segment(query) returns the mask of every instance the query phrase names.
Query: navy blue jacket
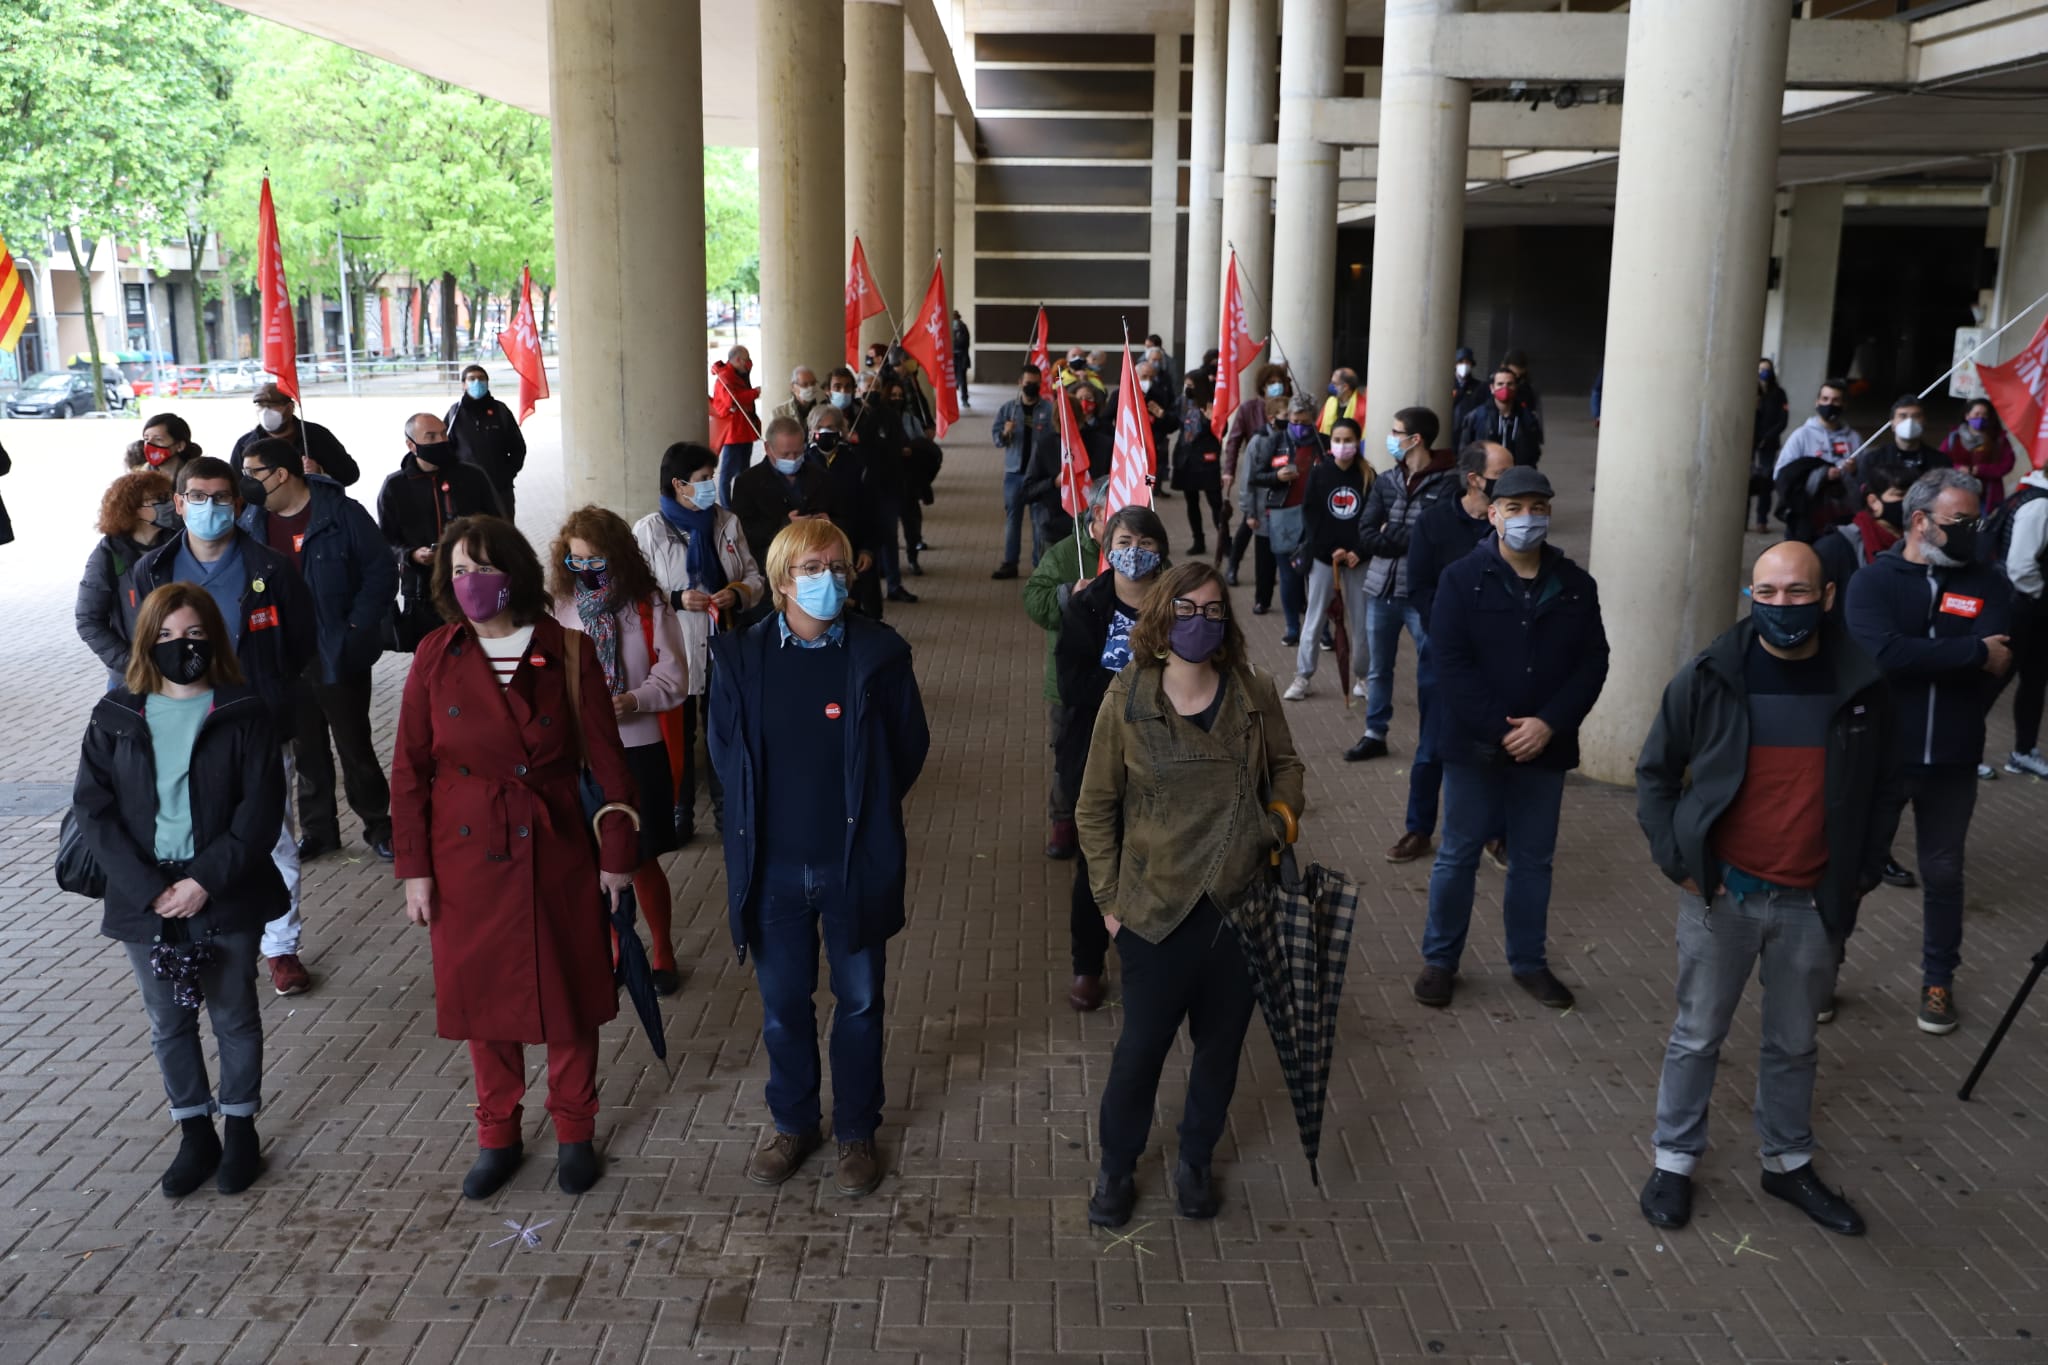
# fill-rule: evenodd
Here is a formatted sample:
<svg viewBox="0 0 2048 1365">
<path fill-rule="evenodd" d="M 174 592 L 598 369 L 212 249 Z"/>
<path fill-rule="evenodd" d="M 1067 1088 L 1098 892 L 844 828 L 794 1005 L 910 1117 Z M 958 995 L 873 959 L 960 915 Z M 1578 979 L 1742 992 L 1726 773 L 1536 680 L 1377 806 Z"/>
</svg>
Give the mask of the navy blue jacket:
<svg viewBox="0 0 2048 1365">
<path fill-rule="evenodd" d="M 1982 667 L 1988 655 L 1982 638 L 2009 632 L 2011 588 L 1998 568 L 1973 562 L 1954 568 L 1936 568 L 1906 560 L 1901 542 L 1877 556 L 1849 580 L 1846 622 L 1850 632 L 1887 675 L 1896 705 L 1903 761 L 1910 765 L 1979 764 L 1983 757 L 1986 713 L 2002 684 Z"/>
<path fill-rule="evenodd" d="M 827 934 L 849 933 L 852 951 L 880 945 L 903 928 L 907 853 L 901 803 L 923 768 L 930 737 L 907 643 L 891 628 L 856 615 L 846 615 L 841 647 L 849 651 L 844 786 L 848 820 L 842 876 L 851 923 L 827 922 Z M 749 921 L 761 868 L 760 820 L 774 817 L 760 806 L 762 786 L 757 775 L 764 762 L 763 678 L 783 646 L 780 637 L 780 614 L 773 612 L 750 628 L 713 637 L 707 744 L 725 793 L 724 841 L 730 930 L 742 962 L 751 940 Z"/>
<path fill-rule="evenodd" d="M 1609 652 L 1593 578 L 1552 545 L 1542 548 L 1539 601 L 1525 607 L 1523 581 L 1499 554 L 1495 537 L 1489 537 L 1444 570 L 1439 582 L 1428 636 L 1444 716 L 1439 733 L 1441 756 L 1446 763 L 1485 764 L 1513 762 L 1501 747 L 1510 716 L 1542 718 L 1554 734 L 1532 765 L 1567 771 L 1579 763 L 1578 729 L 1600 695 L 1607 672 Z"/>
<path fill-rule="evenodd" d="M 1407 574 L 1408 599 L 1426 624 L 1431 618 L 1437 590 L 1444 568 L 1469 554 L 1475 545 L 1492 537 L 1491 522 L 1485 517 L 1472 518 L 1462 507 L 1461 495 L 1455 491 L 1425 509 L 1408 533 Z"/>
<path fill-rule="evenodd" d="M 320 476 L 310 476 L 311 510 L 300 553 L 301 574 L 313 602 L 321 680 L 330 683 L 368 671 L 382 653 L 390 633 L 397 586 L 397 567 L 390 548 L 369 512 L 345 494 L 337 483 Z M 246 507 L 239 525 L 253 538 L 266 544 L 267 515 L 263 507 Z"/>
<path fill-rule="evenodd" d="M 246 579 L 240 604 L 241 636 L 237 657 L 249 685 L 263 701 L 280 736 L 292 734 L 290 686 L 316 659 L 317 637 L 314 608 L 308 590 L 288 559 L 245 532 L 238 531 Z M 144 599 L 155 589 L 177 580 L 176 563 L 187 533 L 181 531 L 154 546 L 133 570 L 138 599 Z"/>
</svg>

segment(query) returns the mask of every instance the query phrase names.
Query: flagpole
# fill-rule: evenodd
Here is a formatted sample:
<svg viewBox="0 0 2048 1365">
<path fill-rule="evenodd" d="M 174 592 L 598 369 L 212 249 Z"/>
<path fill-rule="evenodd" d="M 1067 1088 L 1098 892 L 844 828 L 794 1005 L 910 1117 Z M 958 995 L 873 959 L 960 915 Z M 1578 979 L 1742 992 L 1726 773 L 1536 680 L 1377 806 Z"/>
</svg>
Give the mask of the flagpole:
<svg viewBox="0 0 2048 1365">
<path fill-rule="evenodd" d="M 1274 326 L 1270 308 L 1266 309 L 1265 302 L 1247 276 L 1247 272 L 1240 270 L 1238 274 L 1239 287 L 1251 293 L 1253 301 L 1268 312 L 1268 334 L 1267 341 L 1292 375 L 1291 362 Z M 1226 241 L 1226 246 L 1230 253 L 1235 256 L 1234 242 Z M 1302 382 L 1301 377 L 1294 376 L 1297 386 Z"/>
</svg>

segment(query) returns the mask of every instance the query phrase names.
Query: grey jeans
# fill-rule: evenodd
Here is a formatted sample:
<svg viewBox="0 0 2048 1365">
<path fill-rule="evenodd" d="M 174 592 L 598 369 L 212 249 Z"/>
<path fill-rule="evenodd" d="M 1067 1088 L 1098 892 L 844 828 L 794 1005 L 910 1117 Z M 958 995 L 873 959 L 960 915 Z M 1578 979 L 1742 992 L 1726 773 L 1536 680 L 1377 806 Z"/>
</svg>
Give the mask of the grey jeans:
<svg viewBox="0 0 2048 1365">
<path fill-rule="evenodd" d="M 1658 1094 L 1654 1140 L 1656 1168 L 1690 1176 L 1707 1144 L 1707 1118 L 1719 1053 L 1754 966 L 1762 982 L 1760 1055 L 1753 1113 L 1765 1169 L 1786 1172 L 1809 1162 L 1814 1144 L 1810 1120 L 1817 1060 L 1817 1014 L 1834 991 L 1838 960 L 1809 891 L 1776 889 L 1740 897 L 1722 890 L 1708 907 L 1698 896 L 1682 894 L 1678 926 L 1678 1015 L 1669 1041 Z"/>
<path fill-rule="evenodd" d="M 233 1116 L 253 1116 L 260 1110 L 264 1039 L 256 983 L 259 935 L 255 930 L 212 935 L 213 959 L 201 972 L 201 987 L 218 1048 L 221 1079 L 218 1104 L 209 1080 L 196 1011 L 174 1003 L 171 983 L 156 979 L 150 968 L 151 943 L 124 943 L 150 1020 L 152 1046 L 163 1080 L 173 1122 L 220 1112 Z"/>
</svg>

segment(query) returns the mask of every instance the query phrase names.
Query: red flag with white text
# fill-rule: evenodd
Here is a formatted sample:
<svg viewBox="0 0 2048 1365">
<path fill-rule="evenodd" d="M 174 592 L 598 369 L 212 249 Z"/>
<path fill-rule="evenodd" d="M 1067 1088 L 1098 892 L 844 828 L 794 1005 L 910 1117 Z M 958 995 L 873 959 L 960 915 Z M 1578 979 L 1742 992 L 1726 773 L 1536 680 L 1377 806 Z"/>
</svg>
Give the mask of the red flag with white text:
<svg viewBox="0 0 2048 1365">
<path fill-rule="evenodd" d="M 861 241 L 856 234 L 853 240 L 845 297 L 845 363 L 849 369 L 859 370 L 859 331 L 864 320 L 885 312 L 886 304 L 874 282 Z"/>
<path fill-rule="evenodd" d="M 901 344 L 906 353 L 918 360 L 935 387 L 936 435 L 942 439 L 959 417 L 957 377 L 950 318 L 941 263 L 935 260 L 932 276 L 921 307 L 913 323 L 904 333 Z"/>
<path fill-rule="evenodd" d="M 1242 371 L 1252 364 L 1263 345 L 1251 337 L 1239 287 L 1237 258 L 1234 251 L 1230 254 L 1223 302 L 1214 395 L 1210 418 L 1212 431 L 1219 439 L 1223 438 L 1239 400 Z"/>
<path fill-rule="evenodd" d="M 2036 470 L 2048 467 L 2048 318 L 2044 320 L 2026 347 L 2003 365 L 1977 365 L 1976 373 L 2001 422 L 2017 444 L 2025 450 Z"/>
<path fill-rule="evenodd" d="M 1139 388 L 1127 334 L 1125 343 L 1116 414 L 1108 499 L 1103 509 L 1105 518 L 1130 505 L 1153 506 L 1156 459 L 1149 414 L 1144 393 Z"/>
<path fill-rule="evenodd" d="M 297 401 L 300 393 L 296 366 L 297 333 L 291 299 L 282 262 L 276 217 L 268 177 L 262 179 L 259 207 L 258 263 L 261 317 L 261 357 L 263 368 L 276 376 L 277 388 Z"/>
<path fill-rule="evenodd" d="M 1079 437 L 1071 399 L 1063 388 L 1056 386 L 1052 390 L 1061 454 L 1060 492 L 1061 506 L 1071 516 L 1083 519 L 1088 500 L 1092 494 L 1093 480 L 1085 447 Z"/>
<path fill-rule="evenodd" d="M 530 269 L 523 266 L 519 302 L 511 327 L 499 335 L 499 346 L 520 377 L 519 402 L 516 420 L 522 424 L 533 412 L 538 400 L 549 397 L 550 393 L 531 294 Z"/>
<path fill-rule="evenodd" d="M 1041 304 L 1037 311 L 1031 343 L 1027 359 L 1029 364 L 1038 368 L 1042 378 L 1050 380 L 1051 374 L 1051 363 L 1048 345 L 1049 328 L 1046 312 Z"/>
</svg>

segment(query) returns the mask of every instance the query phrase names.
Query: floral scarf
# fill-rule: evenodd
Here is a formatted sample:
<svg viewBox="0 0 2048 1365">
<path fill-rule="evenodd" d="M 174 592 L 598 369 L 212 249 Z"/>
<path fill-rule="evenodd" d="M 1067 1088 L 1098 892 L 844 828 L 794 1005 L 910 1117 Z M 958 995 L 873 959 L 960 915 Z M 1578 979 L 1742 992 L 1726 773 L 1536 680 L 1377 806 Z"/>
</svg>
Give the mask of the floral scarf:
<svg viewBox="0 0 2048 1365">
<path fill-rule="evenodd" d="M 584 632 L 593 642 L 611 695 L 618 696 L 625 691 L 619 648 L 616 615 L 607 605 L 608 591 L 591 589 L 579 584 L 575 594 L 575 604 Z"/>
</svg>

